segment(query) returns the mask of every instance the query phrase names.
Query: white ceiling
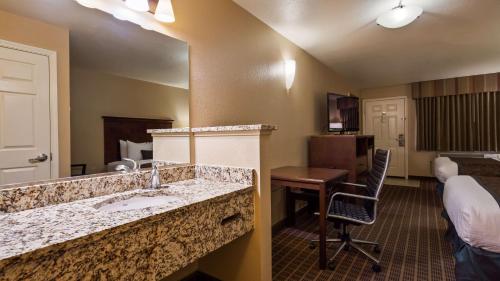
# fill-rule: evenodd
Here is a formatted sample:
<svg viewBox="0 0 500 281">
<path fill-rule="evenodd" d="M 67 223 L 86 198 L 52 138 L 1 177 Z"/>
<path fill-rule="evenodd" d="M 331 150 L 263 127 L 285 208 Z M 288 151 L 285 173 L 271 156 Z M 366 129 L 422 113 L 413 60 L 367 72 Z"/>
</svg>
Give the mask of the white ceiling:
<svg viewBox="0 0 500 281">
<path fill-rule="evenodd" d="M 0 9 L 21 15 L 68 28 L 70 32 L 70 62 L 72 67 L 80 67 L 160 84 L 173 86 L 187 89 L 189 85 L 188 47 L 186 43 L 159 33 L 145 30 L 138 26 L 129 22 L 120 21 L 108 14 L 95 9 L 88 9 L 71 0 L 0 0 Z"/>
<path fill-rule="evenodd" d="M 331 68 L 348 78 L 360 88 L 365 88 L 452 77 L 500 71 L 500 0 L 407 0 L 402 3 L 420 5 L 424 10 L 423 15 L 407 27 L 395 30 L 385 29 L 375 24 L 375 20 L 379 15 L 397 5 L 398 0 L 233 0 L 238 4 L 303 49 Z"/>
</svg>

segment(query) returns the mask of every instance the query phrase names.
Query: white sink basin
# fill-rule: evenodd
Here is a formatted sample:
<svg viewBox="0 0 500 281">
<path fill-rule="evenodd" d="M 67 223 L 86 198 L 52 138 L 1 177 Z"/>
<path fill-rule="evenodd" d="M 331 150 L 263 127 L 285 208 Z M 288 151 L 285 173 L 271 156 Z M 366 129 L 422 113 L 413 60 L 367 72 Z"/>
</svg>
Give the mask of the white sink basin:
<svg viewBox="0 0 500 281">
<path fill-rule="evenodd" d="M 173 204 L 177 204 L 182 203 L 182 198 L 177 196 L 169 195 L 165 195 L 149 196 L 146 194 L 137 194 L 131 197 L 116 200 L 112 200 L 103 202 L 97 206 L 94 207 L 99 210 L 109 212 L 127 211 L 134 210 L 142 209 L 151 207 L 168 206 Z"/>
</svg>

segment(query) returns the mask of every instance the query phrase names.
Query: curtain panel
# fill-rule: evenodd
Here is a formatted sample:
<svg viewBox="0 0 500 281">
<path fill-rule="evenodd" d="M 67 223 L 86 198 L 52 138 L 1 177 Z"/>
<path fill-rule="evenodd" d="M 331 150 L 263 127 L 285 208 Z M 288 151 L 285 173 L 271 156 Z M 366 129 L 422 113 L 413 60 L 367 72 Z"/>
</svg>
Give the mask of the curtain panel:
<svg viewBox="0 0 500 281">
<path fill-rule="evenodd" d="M 428 97 L 416 99 L 417 127 L 417 150 L 430 151 L 499 151 L 500 145 L 500 92 L 485 92 L 481 93 Z"/>
</svg>

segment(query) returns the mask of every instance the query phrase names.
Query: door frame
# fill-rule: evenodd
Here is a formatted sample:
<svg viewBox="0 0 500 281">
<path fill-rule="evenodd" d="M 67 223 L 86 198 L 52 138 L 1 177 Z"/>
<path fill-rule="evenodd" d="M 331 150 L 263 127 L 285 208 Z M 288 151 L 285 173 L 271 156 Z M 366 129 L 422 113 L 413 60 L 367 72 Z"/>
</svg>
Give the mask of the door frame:
<svg viewBox="0 0 500 281">
<path fill-rule="evenodd" d="M 366 134 L 366 125 L 365 127 L 366 121 L 366 103 L 372 101 L 379 101 L 396 100 L 401 99 L 404 103 L 404 129 L 405 139 L 404 154 L 405 152 L 404 159 L 405 157 L 404 164 L 404 178 L 408 180 L 408 160 L 409 156 L 408 135 L 408 96 L 393 96 L 395 97 L 379 98 L 362 98 L 362 110 L 363 118 L 362 116 L 363 124 L 363 133 Z"/>
<path fill-rule="evenodd" d="M 40 48 L 0 39 L 0 47 L 12 49 L 44 56 L 48 58 L 49 68 L 49 81 L 50 125 L 50 175 L 51 179 L 59 178 L 59 151 L 58 118 L 58 100 L 57 67 L 57 52 L 50 50 Z"/>
</svg>

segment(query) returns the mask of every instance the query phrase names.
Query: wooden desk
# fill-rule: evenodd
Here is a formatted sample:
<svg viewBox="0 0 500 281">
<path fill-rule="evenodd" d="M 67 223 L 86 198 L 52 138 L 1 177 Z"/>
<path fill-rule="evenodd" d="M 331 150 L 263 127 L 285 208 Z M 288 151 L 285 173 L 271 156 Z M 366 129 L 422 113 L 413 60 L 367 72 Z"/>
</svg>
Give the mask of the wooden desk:
<svg viewBox="0 0 500 281">
<path fill-rule="evenodd" d="M 297 167 L 288 166 L 274 169 L 271 170 L 271 181 L 273 185 L 284 187 L 289 191 L 292 188 L 299 188 L 319 191 L 319 252 L 320 256 L 319 259 L 320 269 L 325 269 L 326 265 L 326 220 L 328 195 L 327 194 L 327 188 L 334 184 L 336 182 L 343 181 L 348 175 L 348 170 L 319 168 Z M 294 208 L 292 211 L 295 212 Z"/>
</svg>

